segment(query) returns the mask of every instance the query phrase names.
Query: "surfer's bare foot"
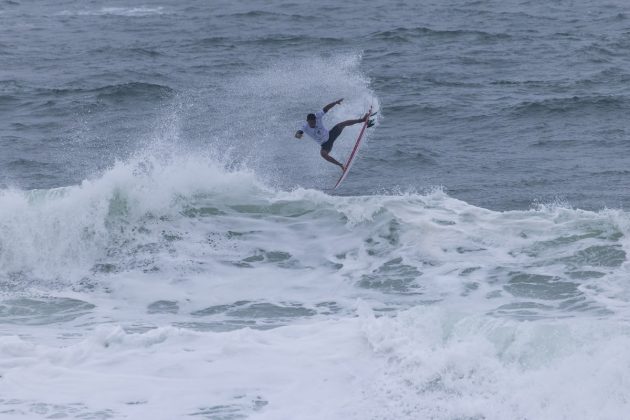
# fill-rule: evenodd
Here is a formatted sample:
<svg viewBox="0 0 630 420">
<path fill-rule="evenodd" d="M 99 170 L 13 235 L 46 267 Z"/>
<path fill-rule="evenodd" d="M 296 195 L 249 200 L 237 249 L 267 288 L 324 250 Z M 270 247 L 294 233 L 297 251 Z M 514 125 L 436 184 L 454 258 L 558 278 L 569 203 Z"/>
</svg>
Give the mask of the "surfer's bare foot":
<svg viewBox="0 0 630 420">
<path fill-rule="evenodd" d="M 347 170 L 346 169 L 344 165 L 343 164 L 341 165 L 340 166 L 342 170 L 343 171 Z"/>
</svg>

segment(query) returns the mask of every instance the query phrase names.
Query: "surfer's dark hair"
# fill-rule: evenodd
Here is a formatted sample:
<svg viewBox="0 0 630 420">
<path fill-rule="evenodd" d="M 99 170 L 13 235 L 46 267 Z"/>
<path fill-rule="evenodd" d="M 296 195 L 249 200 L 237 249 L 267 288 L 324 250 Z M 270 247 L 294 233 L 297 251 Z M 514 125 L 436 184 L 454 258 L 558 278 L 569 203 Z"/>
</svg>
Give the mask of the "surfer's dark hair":
<svg viewBox="0 0 630 420">
<path fill-rule="evenodd" d="M 316 120 L 316 118 L 315 114 L 311 113 L 307 115 L 306 119 L 309 120 Z"/>
</svg>

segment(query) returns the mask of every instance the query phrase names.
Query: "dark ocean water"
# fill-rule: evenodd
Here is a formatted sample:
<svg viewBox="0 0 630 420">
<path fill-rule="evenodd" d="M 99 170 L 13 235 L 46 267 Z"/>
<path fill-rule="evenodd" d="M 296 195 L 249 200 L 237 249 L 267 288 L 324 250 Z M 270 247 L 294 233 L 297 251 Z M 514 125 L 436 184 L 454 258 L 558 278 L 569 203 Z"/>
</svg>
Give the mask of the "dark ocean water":
<svg viewBox="0 0 630 420">
<path fill-rule="evenodd" d="M 372 194 L 385 190 L 417 190 L 442 185 L 451 196 L 492 209 L 528 209 L 533 202 L 562 201 L 572 206 L 589 209 L 628 207 L 626 190 L 628 141 L 630 12 L 626 2 L 564 1 L 500 1 L 323 3 L 223 1 L 154 2 L 140 5 L 117 2 L 3 2 L 0 17 L 0 72 L 1 164 L 0 184 L 27 189 L 74 185 L 155 142 L 156 134 L 164 137 L 168 149 L 204 147 L 212 136 L 223 136 L 217 153 L 234 144 L 236 158 L 241 157 L 242 138 L 225 133 L 226 126 L 262 125 L 270 139 L 248 138 L 249 147 L 264 149 L 264 172 L 285 174 L 276 183 L 322 188 L 326 185 L 307 182 L 337 168 L 318 166 L 302 180 L 293 167 L 306 153 L 319 160 L 316 150 L 289 147 L 294 126 L 304 115 L 353 90 L 325 71 L 349 60 L 380 102 L 382 118 L 341 194 Z M 282 89 L 268 81 L 261 81 L 255 94 L 236 92 L 242 79 L 268 70 L 287 80 Z M 163 133 L 171 127 L 154 128 L 176 114 L 181 134 L 176 139 Z M 317 67 L 314 59 L 325 60 Z M 363 109 L 351 110 L 359 116 Z"/>
<path fill-rule="evenodd" d="M 488 419 L 622 419 L 630 410 L 630 263 L 630 197 L 627 190 L 630 123 L 630 4 L 620 1 L 361 1 L 357 2 L 229 1 L 50 1 L 0 0 L 0 418 L 298 419 Z M 345 100 L 326 115 L 325 125 L 361 116 L 371 104 L 380 112 L 343 186 L 331 192 L 340 170 L 321 159 L 316 143 L 292 138 L 306 115 L 341 97 Z M 340 160 L 348 155 L 359 127 L 346 127 L 331 153 Z"/>
</svg>

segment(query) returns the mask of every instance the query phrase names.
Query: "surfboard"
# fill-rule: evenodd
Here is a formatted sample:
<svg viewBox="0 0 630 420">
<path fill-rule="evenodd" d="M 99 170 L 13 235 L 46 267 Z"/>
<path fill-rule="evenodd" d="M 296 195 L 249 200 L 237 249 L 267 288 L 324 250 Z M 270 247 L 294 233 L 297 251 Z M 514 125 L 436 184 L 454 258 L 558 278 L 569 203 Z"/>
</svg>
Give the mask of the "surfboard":
<svg viewBox="0 0 630 420">
<path fill-rule="evenodd" d="M 345 179 L 353 162 L 358 150 L 359 149 L 365 132 L 369 121 L 369 117 L 363 124 L 360 132 L 356 140 L 352 151 L 344 165 L 345 168 L 336 183 L 333 189 L 337 189 Z M 372 107 L 371 105 L 368 112 L 370 116 L 376 115 L 372 113 Z"/>
</svg>

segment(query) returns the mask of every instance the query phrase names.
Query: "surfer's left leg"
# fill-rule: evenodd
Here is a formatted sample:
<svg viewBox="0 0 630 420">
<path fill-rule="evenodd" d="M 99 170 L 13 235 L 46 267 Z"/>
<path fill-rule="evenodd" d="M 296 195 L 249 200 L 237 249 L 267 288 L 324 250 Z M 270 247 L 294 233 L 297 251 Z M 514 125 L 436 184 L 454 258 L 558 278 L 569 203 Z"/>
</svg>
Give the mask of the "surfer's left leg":
<svg viewBox="0 0 630 420">
<path fill-rule="evenodd" d="M 334 130 L 339 127 L 339 132 L 340 134 L 342 129 L 348 126 L 350 126 L 356 124 L 365 122 L 369 117 L 370 116 L 367 112 L 362 118 L 350 120 L 343 121 L 334 126 L 332 130 L 330 131 Z"/>
</svg>

